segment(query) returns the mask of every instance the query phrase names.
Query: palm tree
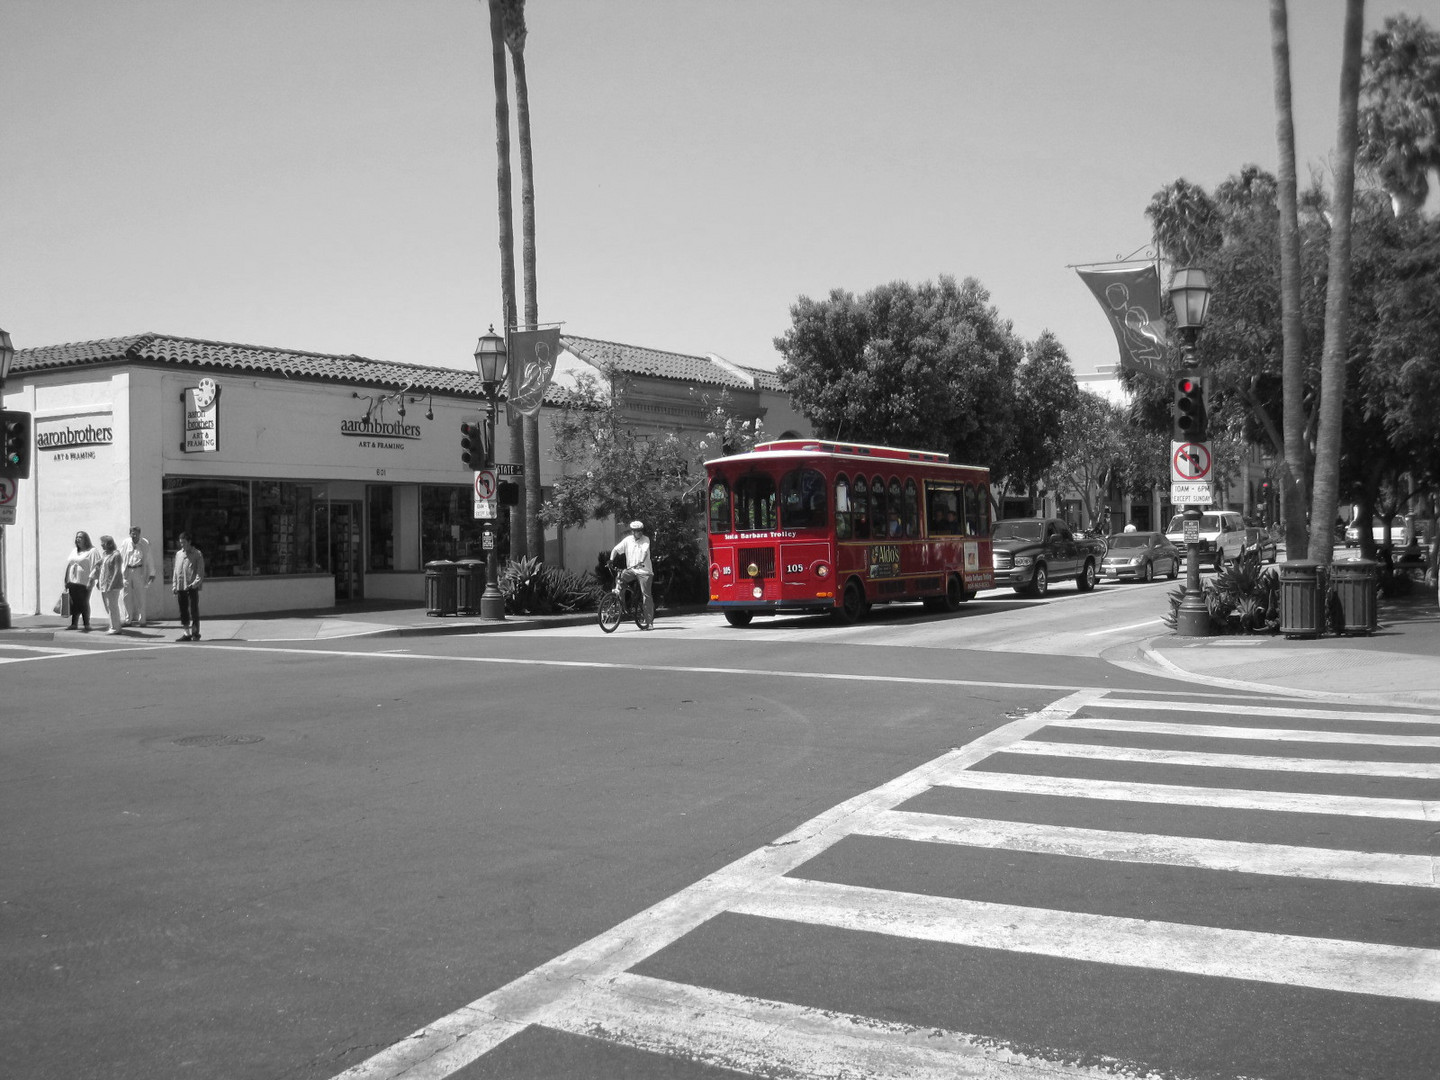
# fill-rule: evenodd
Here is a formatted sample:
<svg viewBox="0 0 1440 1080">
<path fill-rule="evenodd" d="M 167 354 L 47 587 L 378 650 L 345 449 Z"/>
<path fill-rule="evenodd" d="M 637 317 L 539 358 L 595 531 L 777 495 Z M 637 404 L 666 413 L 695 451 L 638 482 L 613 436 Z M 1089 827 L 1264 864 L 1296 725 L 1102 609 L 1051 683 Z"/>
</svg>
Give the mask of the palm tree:
<svg viewBox="0 0 1440 1080">
<path fill-rule="evenodd" d="M 1358 148 L 1358 113 L 1364 0 L 1347 0 L 1343 42 L 1340 102 L 1336 152 L 1335 184 L 1325 316 L 1325 329 L 1321 363 L 1321 390 L 1308 558 L 1328 565 L 1332 559 L 1334 541 L 1332 527 L 1337 511 L 1345 371 L 1348 352 L 1351 253 L 1356 161 Z"/>
<path fill-rule="evenodd" d="M 1306 520 L 1308 453 L 1304 407 L 1304 331 L 1301 307 L 1301 274 L 1294 128 L 1291 89 L 1287 0 L 1270 0 L 1277 128 L 1278 160 L 1279 239 L 1281 270 L 1283 438 L 1284 453 L 1280 473 L 1281 508 L 1286 525 L 1287 552 L 1307 549 Z"/>
<path fill-rule="evenodd" d="M 503 0 L 487 0 L 489 9 L 495 103 L 499 229 L 499 242 L 501 257 L 502 313 L 505 331 L 514 326 L 516 312 L 509 128 L 509 106 L 503 30 Z M 515 559 L 523 558 L 527 553 L 525 532 L 512 526 L 510 533 L 510 556 Z M 519 425 L 510 425 L 511 460 L 523 460 L 523 436 Z M 493 433 L 494 442 L 498 445 L 499 431 Z"/>
<path fill-rule="evenodd" d="M 527 32 L 524 16 L 524 0 L 501 0 L 505 40 L 510 52 L 514 76 L 518 136 L 520 145 L 522 253 L 525 323 L 530 329 L 538 326 L 538 304 L 536 288 L 536 251 L 535 247 L 533 161 L 529 118 L 528 87 L 524 55 Z M 528 549 L 539 557 L 544 554 L 544 541 L 540 518 L 541 491 L 539 437 L 539 411 L 533 415 L 524 417 L 522 422 L 524 474 L 524 524 Z"/>
</svg>

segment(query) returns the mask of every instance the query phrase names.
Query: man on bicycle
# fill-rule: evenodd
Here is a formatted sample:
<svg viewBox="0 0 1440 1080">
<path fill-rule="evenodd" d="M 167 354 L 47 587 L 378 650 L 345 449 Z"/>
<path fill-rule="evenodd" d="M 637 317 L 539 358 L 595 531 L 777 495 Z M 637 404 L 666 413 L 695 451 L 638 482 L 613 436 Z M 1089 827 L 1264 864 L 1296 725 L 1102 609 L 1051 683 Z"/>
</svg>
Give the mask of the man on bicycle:
<svg viewBox="0 0 1440 1080">
<path fill-rule="evenodd" d="M 611 560 L 623 553 L 625 557 L 625 568 L 618 574 L 614 590 L 620 596 L 625 583 L 631 580 L 637 581 L 642 593 L 645 629 L 650 629 L 653 624 L 654 612 L 652 593 L 653 569 L 650 540 L 644 533 L 643 521 L 635 520 L 629 523 L 630 532 L 615 545 L 611 553 Z"/>
</svg>

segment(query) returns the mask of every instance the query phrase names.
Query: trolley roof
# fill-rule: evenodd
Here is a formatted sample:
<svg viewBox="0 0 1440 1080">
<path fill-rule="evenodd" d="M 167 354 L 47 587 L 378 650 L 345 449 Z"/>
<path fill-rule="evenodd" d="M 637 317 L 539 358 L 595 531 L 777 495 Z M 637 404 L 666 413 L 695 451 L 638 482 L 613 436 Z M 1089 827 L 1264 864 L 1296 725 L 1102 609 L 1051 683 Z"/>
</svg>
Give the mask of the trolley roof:
<svg viewBox="0 0 1440 1080">
<path fill-rule="evenodd" d="M 757 444 L 753 451 L 705 461 L 706 466 L 752 461 L 761 456 L 810 457 L 820 456 L 865 461 L 887 460 L 970 468 L 984 468 L 979 466 L 966 466 L 951 462 L 948 453 L 818 439 L 784 439 Z"/>
</svg>

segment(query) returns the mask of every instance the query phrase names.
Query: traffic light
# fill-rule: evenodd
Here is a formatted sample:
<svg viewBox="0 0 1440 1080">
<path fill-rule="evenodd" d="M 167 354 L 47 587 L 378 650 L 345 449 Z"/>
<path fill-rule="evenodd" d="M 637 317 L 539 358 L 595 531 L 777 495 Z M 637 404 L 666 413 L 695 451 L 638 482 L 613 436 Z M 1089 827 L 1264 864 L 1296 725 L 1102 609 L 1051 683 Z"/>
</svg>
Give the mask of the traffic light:
<svg viewBox="0 0 1440 1080">
<path fill-rule="evenodd" d="M 497 485 L 498 504 L 508 506 L 519 506 L 519 486 L 518 482 L 501 480 Z"/>
<path fill-rule="evenodd" d="M 487 424 L 483 419 L 467 418 L 461 421 L 461 460 L 468 469 L 479 470 L 485 467 L 488 462 L 488 452 L 489 442 Z"/>
<path fill-rule="evenodd" d="M 1173 416 L 1173 441 L 1181 443 L 1204 442 L 1207 438 L 1207 421 L 1203 382 L 1198 372 L 1192 369 L 1178 373 L 1174 381 Z"/>
<path fill-rule="evenodd" d="M 0 460 L 0 475 L 12 479 L 28 479 L 31 471 L 31 413 L 6 411 L 0 414 L 0 425 L 3 429 L 3 456 Z"/>
</svg>

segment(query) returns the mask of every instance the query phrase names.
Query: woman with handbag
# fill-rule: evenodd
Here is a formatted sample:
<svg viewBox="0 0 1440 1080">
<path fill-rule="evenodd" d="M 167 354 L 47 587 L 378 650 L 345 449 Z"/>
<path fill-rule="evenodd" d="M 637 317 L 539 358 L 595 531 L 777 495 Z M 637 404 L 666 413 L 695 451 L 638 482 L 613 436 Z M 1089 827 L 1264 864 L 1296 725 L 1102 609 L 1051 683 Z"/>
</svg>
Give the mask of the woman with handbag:
<svg viewBox="0 0 1440 1080">
<path fill-rule="evenodd" d="M 83 632 L 90 632 L 90 599 L 91 585 L 99 559 L 99 552 L 94 547 L 87 533 L 81 530 L 75 534 L 75 547 L 67 561 L 64 577 L 64 583 L 70 599 L 70 630 L 76 630 L 83 620 Z"/>
<path fill-rule="evenodd" d="M 104 606 L 109 622 L 108 636 L 121 633 L 122 619 L 120 598 L 124 583 L 124 561 L 112 536 L 102 535 L 100 539 L 101 553 L 92 576 L 92 582 L 101 592 Z"/>
</svg>

